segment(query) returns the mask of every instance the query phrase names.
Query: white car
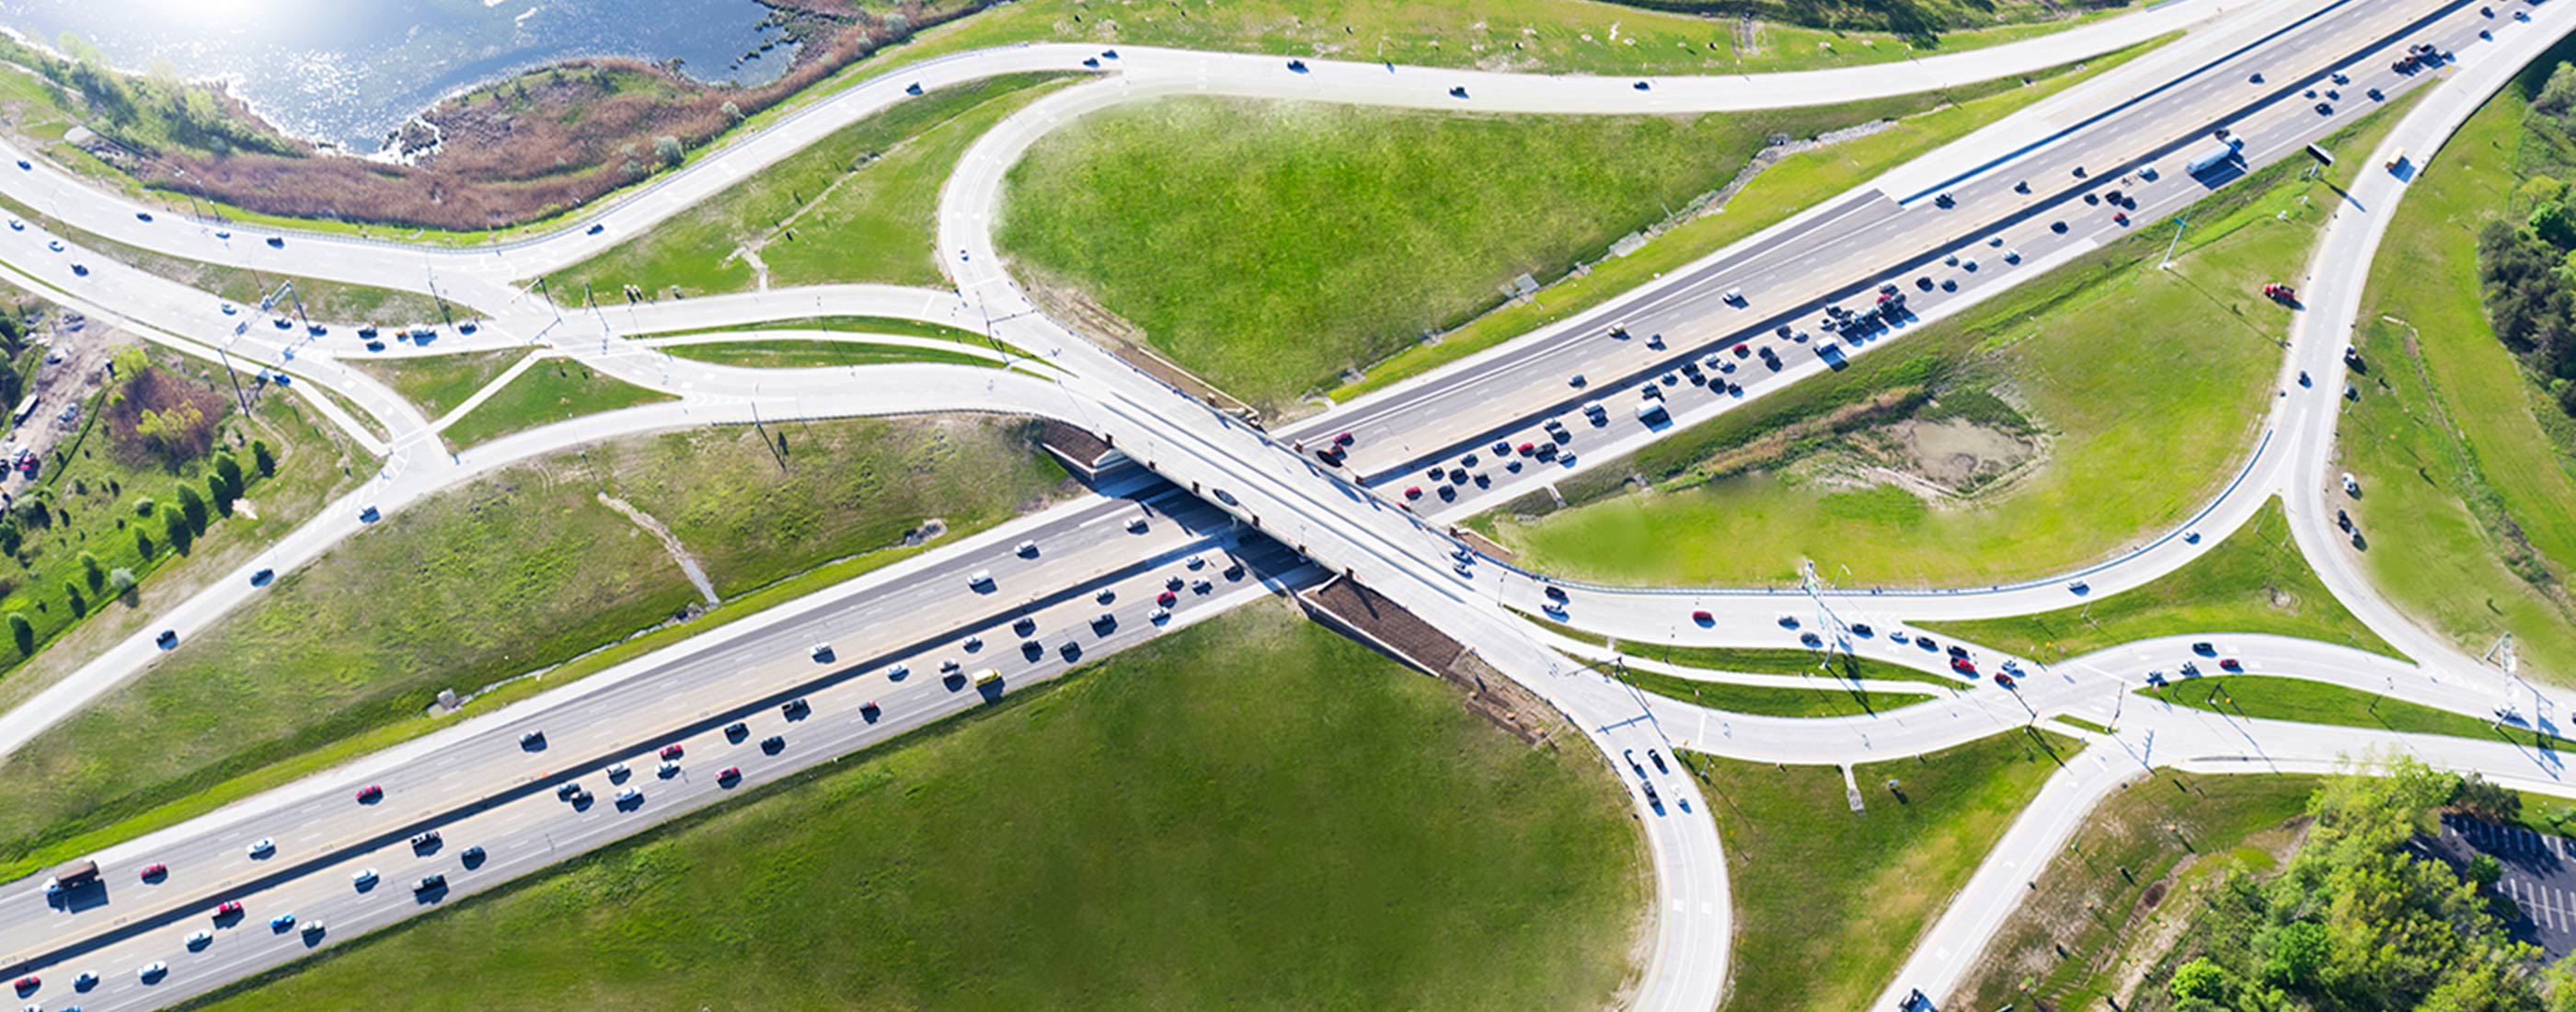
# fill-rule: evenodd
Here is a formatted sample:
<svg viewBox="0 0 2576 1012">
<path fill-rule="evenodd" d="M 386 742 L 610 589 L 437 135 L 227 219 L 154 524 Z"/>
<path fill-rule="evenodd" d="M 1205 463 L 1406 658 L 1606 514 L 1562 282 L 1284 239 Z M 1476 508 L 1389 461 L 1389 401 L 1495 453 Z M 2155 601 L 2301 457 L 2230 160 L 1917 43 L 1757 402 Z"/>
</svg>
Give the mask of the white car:
<svg viewBox="0 0 2576 1012">
<path fill-rule="evenodd" d="M 353 885 L 357 888 L 362 890 L 370 887 L 376 883 L 379 878 L 378 873 L 373 867 L 355 872 L 352 876 Z"/>
<path fill-rule="evenodd" d="M 811 658 L 818 663 L 827 663 L 832 660 L 834 653 L 832 646 L 828 643 L 816 643 L 811 649 Z"/>
<path fill-rule="evenodd" d="M 138 978 L 147 982 L 158 979 L 166 975 L 168 969 L 166 963 L 159 961 L 155 961 L 138 969 Z"/>
<path fill-rule="evenodd" d="M 185 944 L 188 949 L 193 950 L 202 948 L 211 942 L 212 936 L 210 932 L 205 930 L 199 930 L 189 935 L 185 940 Z"/>
<path fill-rule="evenodd" d="M 248 845 L 247 850 L 248 855 L 255 858 L 265 856 L 274 852 L 275 848 L 273 839 L 264 837 Z"/>
<path fill-rule="evenodd" d="M 2341 480 L 2344 491 L 2349 495 L 2358 495 L 2360 490 L 2355 476 L 2348 472 L 2341 474 Z"/>
</svg>

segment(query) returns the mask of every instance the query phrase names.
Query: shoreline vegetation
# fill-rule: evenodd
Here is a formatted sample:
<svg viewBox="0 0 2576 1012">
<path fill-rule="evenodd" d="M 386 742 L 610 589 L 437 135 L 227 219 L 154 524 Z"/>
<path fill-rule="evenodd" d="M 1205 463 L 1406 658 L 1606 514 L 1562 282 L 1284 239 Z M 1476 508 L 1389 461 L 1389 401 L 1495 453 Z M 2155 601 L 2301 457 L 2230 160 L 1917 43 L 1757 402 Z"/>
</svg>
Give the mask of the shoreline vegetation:
<svg viewBox="0 0 2576 1012">
<path fill-rule="evenodd" d="M 535 65 L 463 87 L 416 115 L 390 139 L 391 160 L 349 154 L 333 144 L 289 135 L 218 85 L 184 81 L 164 69 L 140 74 L 117 70 L 98 48 L 68 34 L 54 50 L 0 32 L 0 122 L 67 168 L 129 192 L 191 203 L 190 211 L 255 222 L 403 232 L 427 242 L 466 242 L 560 218 L 688 162 L 734 135 L 889 68 L 969 48 L 1039 41 L 1179 46 L 1325 56 L 1343 54 L 1350 38 L 1375 37 L 1391 58 L 1417 63 L 1599 73 L 1736 73 L 1869 63 L 2009 41 L 2099 18 L 2127 5 L 2115 0 L 2071 12 L 2024 0 L 1985 5 L 1860 0 L 1833 6 L 1756 4 L 1749 22 L 1714 18 L 1692 4 L 1512 0 L 1499 10 L 1368 4 L 1335 13 L 1338 33 L 1260 0 L 1240 9 L 1165 12 L 1121 0 L 910 0 L 884 8 L 845 0 L 762 0 L 796 50 L 785 73 L 767 84 L 741 86 L 697 81 L 669 60 L 595 56 Z"/>
</svg>

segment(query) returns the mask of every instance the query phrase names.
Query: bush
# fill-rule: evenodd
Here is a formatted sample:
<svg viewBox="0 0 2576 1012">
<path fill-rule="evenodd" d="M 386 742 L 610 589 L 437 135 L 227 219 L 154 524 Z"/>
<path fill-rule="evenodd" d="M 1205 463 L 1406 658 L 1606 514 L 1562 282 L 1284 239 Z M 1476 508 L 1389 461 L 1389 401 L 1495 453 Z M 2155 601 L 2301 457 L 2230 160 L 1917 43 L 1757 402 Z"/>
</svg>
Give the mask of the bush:
<svg viewBox="0 0 2576 1012">
<path fill-rule="evenodd" d="M 107 584 L 113 594 L 122 596 L 132 592 L 138 584 L 138 579 L 130 568 L 120 567 L 110 572 L 107 578 Z"/>
<path fill-rule="evenodd" d="M 227 501 L 240 498 L 246 489 L 246 478 L 238 459 L 227 451 L 217 453 L 213 460 L 214 476 L 220 480 L 223 494 L 219 497 Z"/>
<path fill-rule="evenodd" d="M 184 554 L 190 550 L 195 532 L 181 512 L 163 512 L 165 538 L 175 551 Z"/>
<path fill-rule="evenodd" d="M 8 615 L 8 622 L 14 642 L 22 656 L 32 655 L 36 645 L 36 634 L 32 623 L 21 611 L 10 611 Z"/>
<path fill-rule="evenodd" d="M 264 440 L 254 439 L 251 444 L 254 468 L 264 477 L 274 476 L 276 463 L 272 452 Z"/>
<path fill-rule="evenodd" d="M 135 513 L 139 516 L 148 517 L 153 514 L 157 506 L 156 500 L 149 496 L 142 496 L 137 499 L 134 505 Z"/>
<path fill-rule="evenodd" d="M 91 552 L 83 549 L 76 558 L 89 588 L 94 591 L 101 587 L 105 577 L 101 561 Z"/>
<path fill-rule="evenodd" d="M 209 515 L 207 502 L 193 485 L 183 483 L 176 487 L 175 497 L 180 507 L 179 513 L 172 516 L 181 517 L 192 534 L 202 533 L 208 525 Z"/>
</svg>

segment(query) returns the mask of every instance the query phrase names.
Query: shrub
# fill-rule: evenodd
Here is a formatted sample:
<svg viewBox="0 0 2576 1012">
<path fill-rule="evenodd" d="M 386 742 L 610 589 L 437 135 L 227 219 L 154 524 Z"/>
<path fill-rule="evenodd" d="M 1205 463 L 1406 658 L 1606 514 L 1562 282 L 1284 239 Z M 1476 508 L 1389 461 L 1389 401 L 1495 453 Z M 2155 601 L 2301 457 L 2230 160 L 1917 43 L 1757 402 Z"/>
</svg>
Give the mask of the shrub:
<svg viewBox="0 0 2576 1012">
<path fill-rule="evenodd" d="M 192 533 L 202 533 L 210 520 L 206 501 L 193 485 L 183 483 L 176 487 L 175 497 L 180 507 L 179 513 L 173 515 L 181 517 Z"/>
<path fill-rule="evenodd" d="M 8 615 L 8 622 L 14 642 L 22 656 L 32 655 L 36 645 L 36 634 L 32 623 L 21 611 L 11 611 Z"/>
<path fill-rule="evenodd" d="M 134 505 L 135 513 L 139 516 L 149 517 L 153 514 L 157 506 L 156 500 L 149 496 L 142 496 L 137 499 Z"/>
<path fill-rule="evenodd" d="M 253 439 L 251 446 L 254 467 L 264 477 L 274 476 L 276 461 L 271 450 L 264 440 Z"/>
</svg>

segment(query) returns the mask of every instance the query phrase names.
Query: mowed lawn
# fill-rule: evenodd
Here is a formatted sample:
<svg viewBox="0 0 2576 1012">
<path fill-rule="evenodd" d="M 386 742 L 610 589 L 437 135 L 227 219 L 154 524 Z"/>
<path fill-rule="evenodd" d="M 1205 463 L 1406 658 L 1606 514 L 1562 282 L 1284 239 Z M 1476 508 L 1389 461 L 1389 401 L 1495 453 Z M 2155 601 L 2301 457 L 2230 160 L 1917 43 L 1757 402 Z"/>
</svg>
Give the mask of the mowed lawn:
<svg viewBox="0 0 2576 1012">
<path fill-rule="evenodd" d="M 2398 653 L 2351 614 L 2320 581 L 2289 536 L 2286 518 L 2277 499 L 2268 503 L 2251 522 L 2180 569 L 2144 587 L 2051 612 L 2002 619 L 1921 623 L 1925 629 L 2022 656 L 2054 661 L 2135 640 L 2190 634 L 2256 633 L 2303 637 L 2393 656 Z"/>
<path fill-rule="evenodd" d="M 1105 660 L 1053 686 L 729 804 L 385 933 L 345 944 L 206 1008 L 367 1009 L 397 994 L 404 1009 L 564 1008 L 1309 1009 L 1596 1010 L 1625 982 L 1651 891 L 1624 793 L 1589 749 L 1534 750 L 1460 709 L 1454 691 L 1306 622 L 1291 608 L 1267 602 Z"/>
<path fill-rule="evenodd" d="M 2529 98 L 2511 86 L 2488 103 L 2424 166 L 2381 244 L 2365 298 L 2357 344 L 2371 370 L 2355 378 L 2363 397 L 2343 416 L 2340 465 L 2360 478 L 2365 495 L 2345 503 L 2368 540 L 2360 560 L 2380 592 L 2464 650 L 2481 655 L 2510 632 L 2525 672 L 2562 684 L 2576 678 L 2576 613 L 2563 584 L 2576 564 L 2576 488 L 2566 439 L 2553 439 L 2543 419 L 2570 424 L 2496 340 L 2480 300 L 2475 235 L 2488 219 L 2506 213 L 2508 197 L 2521 181 L 2512 167 Z"/>
<path fill-rule="evenodd" d="M 503 349 L 486 351 L 353 362 L 352 366 L 392 388 L 433 422 L 444 416 L 530 353 L 524 349 Z"/>
<path fill-rule="evenodd" d="M 738 251 L 747 244 L 770 269 L 773 286 L 860 282 L 939 286 L 944 281 L 933 250 L 937 194 L 963 150 L 996 121 L 1036 98 L 1055 75 L 1007 75 L 946 89 L 907 101 L 845 127 L 629 240 L 550 278 L 560 300 L 578 299 L 585 285 L 603 305 L 623 302 L 623 285 L 636 284 L 653 297 L 746 291 L 756 287 L 756 267 Z"/>
<path fill-rule="evenodd" d="M 1725 847 L 1736 923 L 1730 994 L 1722 1008 L 1736 1012 L 1848 1012 L 1869 1007 L 1907 952 L 2049 775 L 2081 748 L 2065 737 L 2025 728 L 1916 758 L 1854 767 L 1866 810 L 1852 812 L 1839 768 L 1732 761 L 1687 753 L 1681 757 L 1705 789 Z"/>
<path fill-rule="evenodd" d="M 1939 96 L 1913 96 L 1852 105 L 1725 115 L 1606 117 L 1488 116 L 1286 102 L 1188 98 L 1163 99 L 1094 113 L 1041 139 L 1011 171 L 996 238 L 1025 272 L 1043 284 L 1072 287 L 1137 326 L 1157 350 L 1222 389 L 1266 409 L 1339 385 L 1343 371 L 1367 365 L 1501 302 L 1500 287 L 1522 274 L 1549 280 L 1732 178 L 1775 132 L 1798 136 L 1933 107 Z"/>
<path fill-rule="evenodd" d="M 2261 675 L 2228 675 L 2172 681 L 2166 688 L 2141 688 L 2135 693 L 2176 705 L 2253 719 L 2289 721 L 2509 742 L 2564 753 L 2576 743 L 2555 733 L 2565 728 L 2552 724 L 2536 729 L 2520 725 L 2501 725 L 2489 719 L 2385 697 L 2331 683 Z"/>
<path fill-rule="evenodd" d="M 2291 315 L 2259 294 L 2259 285 L 2296 272 L 2333 202 L 2332 178 L 2306 181 L 2279 165 L 2202 202 L 2167 271 L 2156 268 L 2174 234 L 2169 219 L 1950 319 L 1898 338 L 1837 373 L 1818 376 L 1647 448 L 1634 468 L 1660 484 L 1530 520 L 1494 514 L 1477 521 L 1539 570 L 1618 583 L 1791 585 L 1806 559 L 1847 586 L 1977 586 L 2057 572 L 2100 558 L 2178 525 L 2240 471 L 2258 437 Z M 1912 390 L 2002 397 L 2041 429 L 2046 454 L 2007 481 L 1967 499 L 1933 502 L 1826 457 L 1819 463 L 1705 478 L 1700 463 L 1833 408 Z M 2338 147 L 2363 150 L 2395 120 L 2383 111 Z"/>
<path fill-rule="evenodd" d="M 467 696 L 503 679 L 542 670 L 667 620 L 701 598 L 659 540 L 597 498 L 617 495 L 670 527 L 726 599 L 833 560 L 892 547 L 934 517 L 955 537 L 989 526 L 1055 494 L 1064 473 L 1027 447 L 1018 421 L 933 419 L 728 428 L 624 439 L 508 469 L 395 514 L 304 569 L 283 574 L 248 606 L 185 641 L 149 671 L 0 761 L 0 862 L 31 865 L 71 857 L 157 821 L 222 784 L 415 718 L 445 688 Z M 783 436 L 786 465 L 762 444 Z"/>
<path fill-rule="evenodd" d="M 449 446 L 460 449 L 540 426 L 622 408 L 676 399 L 671 395 L 641 387 L 596 372 L 587 365 L 564 357 L 541 361 L 516 376 L 440 432 Z"/>
</svg>

